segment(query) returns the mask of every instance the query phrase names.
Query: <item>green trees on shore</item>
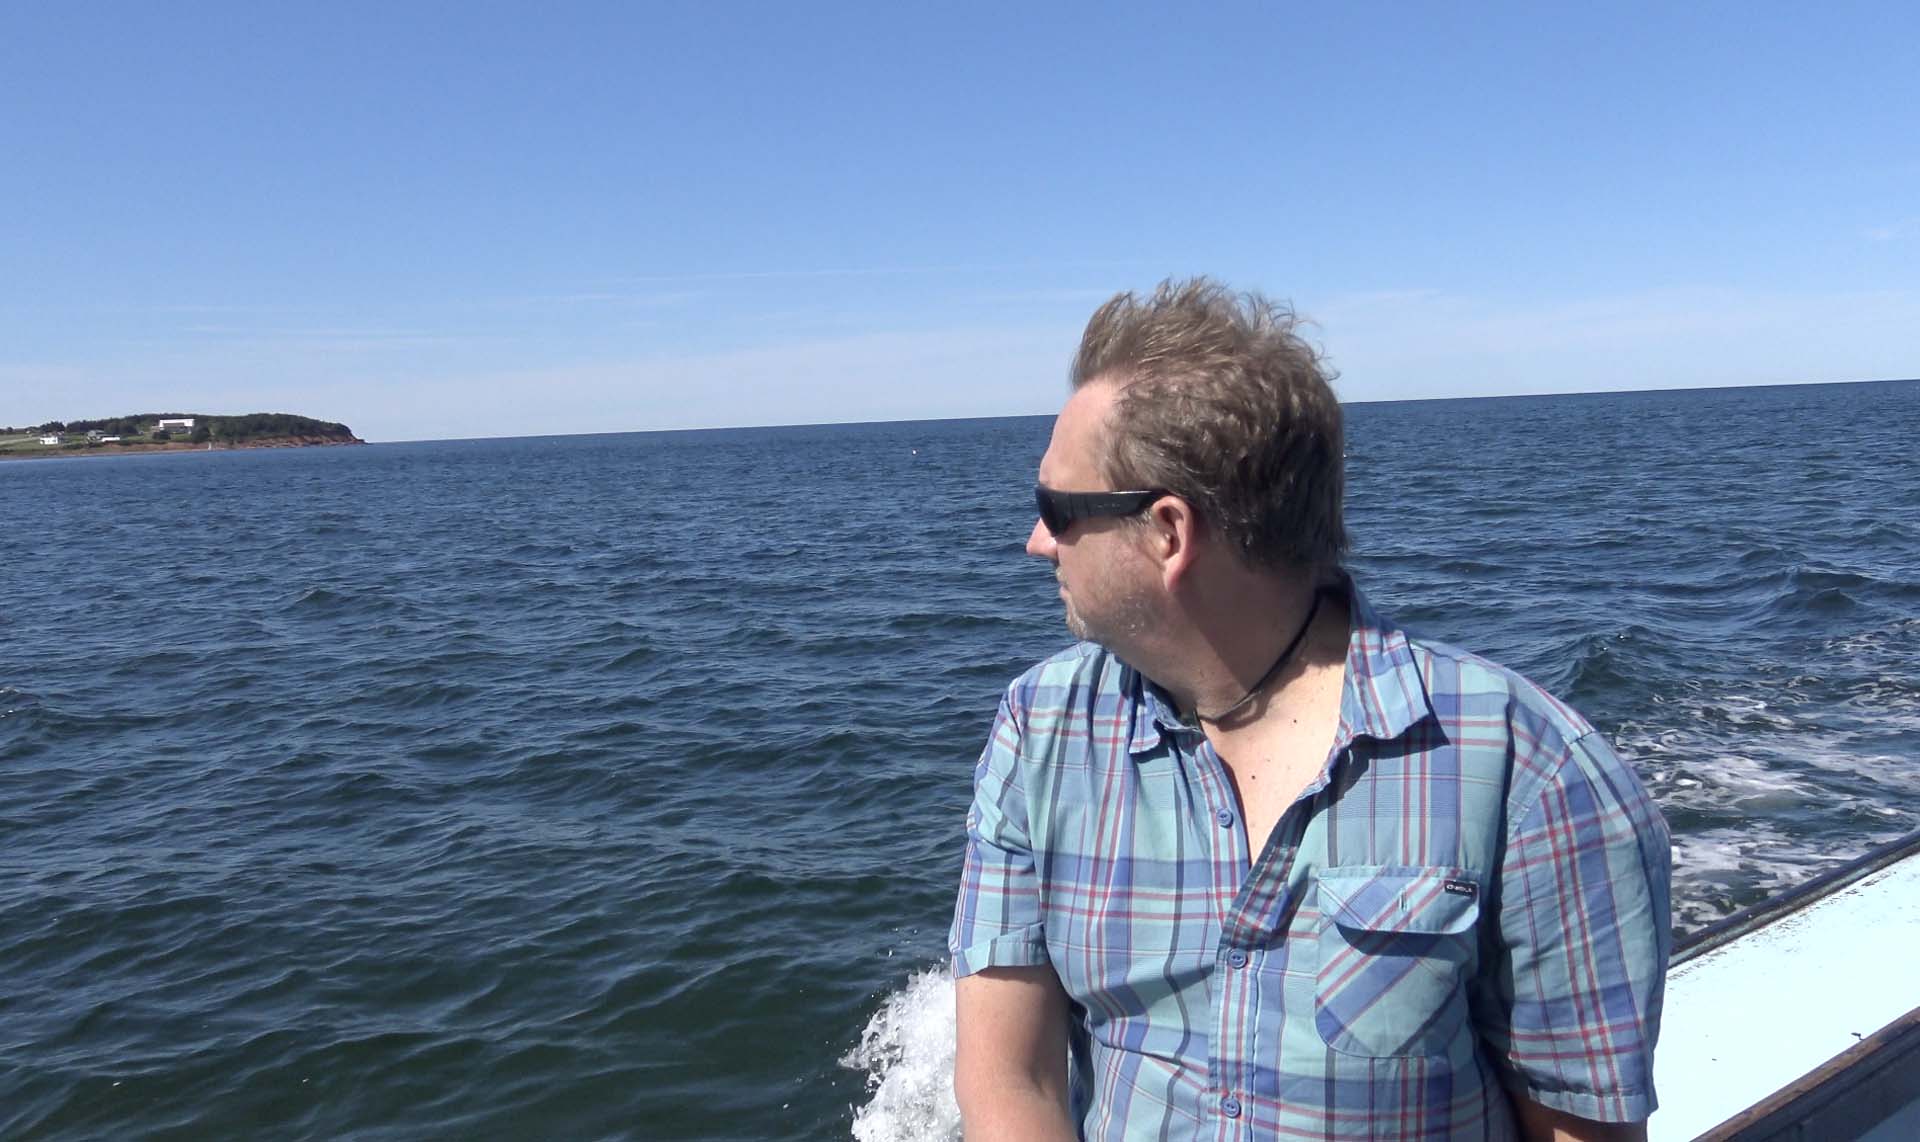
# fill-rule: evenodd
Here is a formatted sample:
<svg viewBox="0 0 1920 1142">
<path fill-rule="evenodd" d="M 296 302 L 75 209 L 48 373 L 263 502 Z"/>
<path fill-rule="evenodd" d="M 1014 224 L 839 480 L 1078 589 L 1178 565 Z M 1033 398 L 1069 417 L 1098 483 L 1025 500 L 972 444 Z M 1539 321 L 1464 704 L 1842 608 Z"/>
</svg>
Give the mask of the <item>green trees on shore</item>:
<svg viewBox="0 0 1920 1142">
<path fill-rule="evenodd" d="M 213 416 L 195 413 L 147 413 L 105 418 L 50 422 L 21 429 L 0 429 L 0 434 L 12 432 L 78 434 L 93 432 L 130 439 L 161 439 L 159 422 L 164 419 L 193 419 L 194 425 L 189 434 L 171 432 L 163 439 L 186 439 L 194 443 L 239 444 L 258 439 L 292 437 L 349 440 L 355 438 L 349 426 L 286 413 L 259 413 L 231 416 Z"/>
</svg>

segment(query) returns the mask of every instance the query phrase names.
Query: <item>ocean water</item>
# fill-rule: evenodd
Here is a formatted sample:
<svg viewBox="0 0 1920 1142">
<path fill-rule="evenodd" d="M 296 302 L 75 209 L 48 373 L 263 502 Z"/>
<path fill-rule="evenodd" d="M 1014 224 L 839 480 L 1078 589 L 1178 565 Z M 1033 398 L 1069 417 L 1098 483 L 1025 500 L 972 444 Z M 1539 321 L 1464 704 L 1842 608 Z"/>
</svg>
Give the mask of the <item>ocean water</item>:
<svg viewBox="0 0 1920 1142">
<path fill-rule="evenodd" d="M 941 967 L 973 764 L 1003 684 L 1065 641 L 1050 572 L 1022 554 L 1045 417 L 0 463 L 0 954 L 0 1135 L 9 1138 L 355 1138 L 922 1139 L 949 1131 L 950 984 Z M 1405 625 L 1516 666 L 1578 706 L 1639 765 L 1674 825 L 1678 924 L 1692 929 L 1920 824 L 1920 382 L 1356 405 L 1349 410 L 1350 517 L 1361 586 Z"/>
</svg>

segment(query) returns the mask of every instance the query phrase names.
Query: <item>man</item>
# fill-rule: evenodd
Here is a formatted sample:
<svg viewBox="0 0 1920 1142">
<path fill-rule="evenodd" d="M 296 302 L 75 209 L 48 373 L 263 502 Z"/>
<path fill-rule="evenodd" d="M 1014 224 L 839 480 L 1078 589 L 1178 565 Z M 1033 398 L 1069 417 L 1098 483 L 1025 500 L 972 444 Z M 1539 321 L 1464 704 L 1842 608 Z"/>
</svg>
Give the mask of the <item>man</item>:
<svg viewBox="0 0 1920 1142">
<path fill-rule="evenodd" d="M 1054 565 L 1070 631 L 1084 642 L 1034 667 L 1009 687 L 979 766 L 952 940 L 959 1014 L 955 1086 L 969 1140 L 1644 1138 L 1669 936 L 1667 829 L 1639 780 L 1581 717 L 1517 675 L 1466 653 L 1410 637 L 1370 607 L 1344 572 L 1342 414 L 1322 368 L 1285 309 L 1200 279 L 1113 298 L 1089 322 L 1039 475 L 1039 516 L 1026 550 Z"/>
</svg>

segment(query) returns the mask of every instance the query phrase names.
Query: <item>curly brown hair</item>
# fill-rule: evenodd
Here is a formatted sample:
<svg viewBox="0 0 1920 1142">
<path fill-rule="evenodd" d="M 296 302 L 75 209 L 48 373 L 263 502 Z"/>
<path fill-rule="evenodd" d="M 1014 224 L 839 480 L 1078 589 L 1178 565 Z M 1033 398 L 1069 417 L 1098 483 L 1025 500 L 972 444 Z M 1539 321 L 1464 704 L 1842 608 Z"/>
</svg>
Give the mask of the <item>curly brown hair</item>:
<svg viewBox="0 0 1920 1142">
<path fill-rule="evenodd" d="M 1160 488 L 1183 498 L 1252 565 L 1325 574 L 1339 567 L 1349 545 L 1343 519 L 1343 414 L 1320 353 L 1297 333 L 1298 319 L 1290 306 L 1251 292 L 1238 294 L 1205 277 L 1164 281 L 1146 299 L 1126 291 L 1111 298 L 1090 319 L 1071 370 L 1073 386 L 1108 380 L 1123 386 L 1110 417 L 1103 469 L 1115 488 Z"/>
</svg>

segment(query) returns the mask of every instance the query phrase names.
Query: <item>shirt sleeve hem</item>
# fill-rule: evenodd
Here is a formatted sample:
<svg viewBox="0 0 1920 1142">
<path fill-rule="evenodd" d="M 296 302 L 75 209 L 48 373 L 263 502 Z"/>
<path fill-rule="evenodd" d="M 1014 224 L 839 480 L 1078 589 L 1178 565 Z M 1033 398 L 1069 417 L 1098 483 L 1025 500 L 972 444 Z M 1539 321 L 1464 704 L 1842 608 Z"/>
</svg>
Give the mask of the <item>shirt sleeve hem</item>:
<svg viewBox="0 0 1920 1142">
<path fill-rule="evenodd" d="M 958 979 L 992 967 L 1029 967 L 1050 964 L 1046 951 L 1044 940 L 1031 931 L 1023 930 L 1003 934 L 952 953 L 953 974 Z"/>
<path fill-rule="evenodd" d="M 1513 1095 L 1592 1121 L 1615 1123 L 1628 1123 L 1648 1120 L 1659 1104 L 1652 1091 L 1625 1091 L 1610 1093 L 1596 1093 L 1558 1089 L 1541 1089 L 1521 1083 L 1509 1084 Z"/>
</svg>

